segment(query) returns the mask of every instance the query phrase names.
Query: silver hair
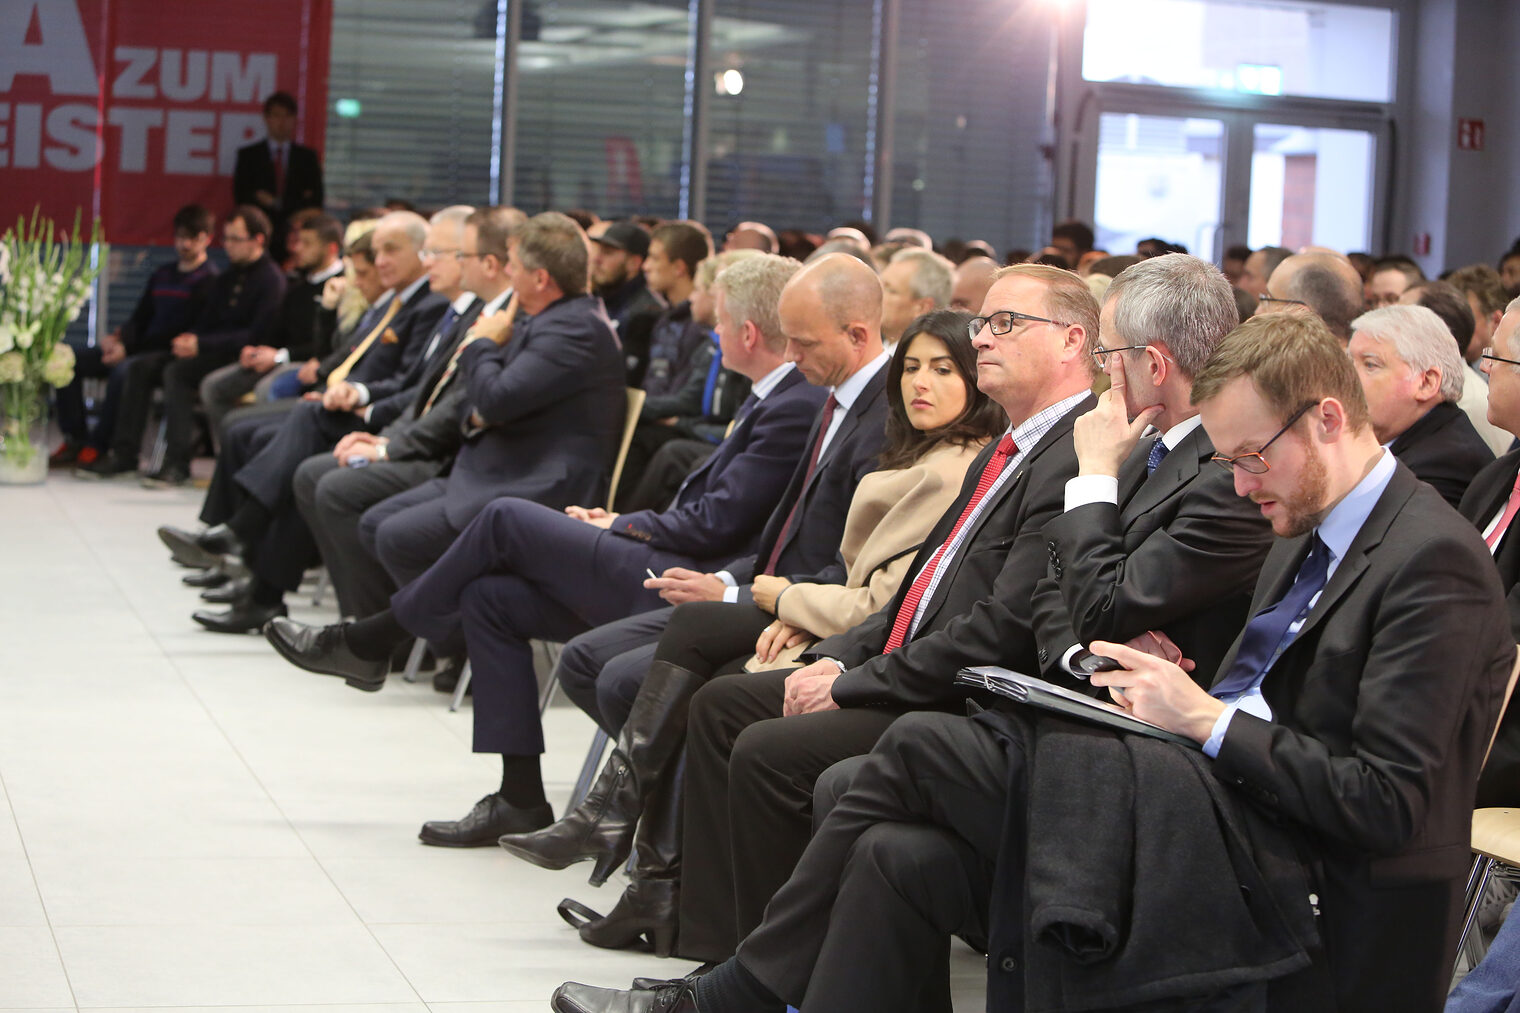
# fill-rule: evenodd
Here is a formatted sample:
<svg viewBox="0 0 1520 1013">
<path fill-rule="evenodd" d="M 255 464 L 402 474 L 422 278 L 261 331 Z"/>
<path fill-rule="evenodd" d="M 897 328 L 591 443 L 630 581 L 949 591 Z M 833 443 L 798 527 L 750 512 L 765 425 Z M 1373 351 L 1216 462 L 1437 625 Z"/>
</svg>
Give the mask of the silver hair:
<svg viewBox="0 0 1520 1013">
<path fill-rule="evenodd" d="M 1100 335 L 1105 346 L 1164 344 L 1181 370 L 1189 377 L 1196 376 L 1221 340 L 1241 322 L 1231 285 L 1217 267 L 1189 255 L 1176 253 L 1143 260 L 1121 271 L 1108 286 L 1104 300 L 1114 305 L 1113 324 L 1119 335 Z"/>
<path fill-rule="evenodd" d="M 458 228 L 462 229 L 467 218 L 475 211 L 474 207 L 460 204 L 446 207 L 433 214 L 429 220 L 431 225 L 451 224 Z"/>
<path fill-rule="evenodd" d="M 392 211 L 381 217 L 375 228 L 400 228 L 415 247 L 420 250 L 426 242 L 428 223 L 421 215 L 408 211 Z"/>
<path fill-rule="evenodd" d="M 929 250 L 909 247 L 898 251 L 891 259 L 890 263 L 908 262 L 915 266 L 910 285 L 914 300 L 927 298 L 932 299 L 934 310 L 949 307 L 954 285 L 954 265 L 946 258 Z"/>
<path fill-rule="evenodd" d="M 1463 359 L 1451 332 L 1438 315 L 1426 307 L 1415 305 L 1392 305 L 1373 310 L 1359 316 L 1351 322 L 1352 333 L 1361 332 L 1392 346 L 1396 355 L 1414 372 L 1419 373 L 1434 368 L 1441 372 L 1440 393 L 1444 401 L 1455 402 L 1462 397 L 1465 372 Z"/>
<path fill-rule="evenodd" d="M 705 258 L 699 263 L 693 280 L 695 287 L 711 290 L 713 282 L 719 272 L 737 261 L 761 254 L 763 251 L 751 249 L 740 249 L 718 253 L 711 257 Z"/>
<path fill-rule="evenodd" d="M 747 320 L 754 323 L 771 351 L 780 353 L 787 343 L 779 319 L 778 305 L 782 291 L 803 265 L 797 260 L 773 254 L 759 254 L 736 259 L 720 270 L 711 285 L 713 294 L 723 293 L 727 315 L 733 322 L 741 324 Z"/>
</svg>

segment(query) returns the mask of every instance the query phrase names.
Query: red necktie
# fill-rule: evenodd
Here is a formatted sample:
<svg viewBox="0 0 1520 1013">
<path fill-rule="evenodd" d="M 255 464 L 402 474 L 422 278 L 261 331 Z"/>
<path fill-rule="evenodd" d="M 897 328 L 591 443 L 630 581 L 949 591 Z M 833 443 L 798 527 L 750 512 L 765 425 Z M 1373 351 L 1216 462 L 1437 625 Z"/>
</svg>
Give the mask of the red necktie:
<svg viewBox="0 0 1520 1013">
<path fill-rule="evenodd" d="M 932 581 L 947 547 L 955 540 L 956 535 L 1005 468 L 1008 460 L 1018 451 L 1011 435 L 1004 435 L 986 464 L 973 493 L 948 536 L 915 579 L 896 614 L 890 634 L 882 653 L 887 655 L 903 644 L 920 603 Z"/>
<path fill-rule="evenodd" d="M 1493 549 L 1504 534 L 1507 528 L 1520 510 L 1520 473 L 1517 473 L 1516 481 L 1508 499 L 1505 509 L 1498 522 L 1485 540 L 1489 548 Z"/>
<path fill-rule="evenodd" d="M 819 431 L 812 449 L 808 467 L 797 497 L 777 537 L 763 573 L 773 576 L 786 538 L 803 498 L 803 494 L 816 469 L 827 434 L 838 403 L 831 392 L 822 410 Z"/>
<path fill-rule="evenodd" d="M 283 197 L 286 170 L 285 163 L 285 144 L 276 144 L 273 161 L 274 165 L 275 192 L 277 197 Z"/>
</svg>

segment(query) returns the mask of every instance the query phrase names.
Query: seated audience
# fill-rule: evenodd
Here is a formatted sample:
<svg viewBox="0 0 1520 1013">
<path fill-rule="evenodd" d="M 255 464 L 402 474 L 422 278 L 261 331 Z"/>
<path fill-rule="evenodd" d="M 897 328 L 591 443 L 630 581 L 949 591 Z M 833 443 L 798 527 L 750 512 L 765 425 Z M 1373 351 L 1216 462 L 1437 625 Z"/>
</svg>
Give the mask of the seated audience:
<svg viewBox="0 0 1520 1013">
<path fill-rule="evenodd" d="M 741 250 L 753 250 L 764 253 L 778 253 L 780 243 L 776 234 L 769 226 L 763 223 L 746 221 L 738 224 L 726 235 L 722 252 Z"/>
<path fill-rule="evenodd" d="M 1091 227 L 1085 223 L 1074 219 L 1070 219 L 1057 224 L 1053 227 L 1048 245 L 1064 258 L 1069 269 L 1075 270 L 1079 265 L 1083 257 L 1094 250 L 1095 235 Z"/>
<path fill-rule="evenodd" d="M 194 204 L 179 208 L 173 219 L 175 262 L 162 265 L 151 274 L 130 316 L 121 327 L 105 336 L 95 351 L 75 344 L 76 368 L 74 381 L 58 392 L 59 421 L 66 443 L 56 460 L 63 464 L 71 451 L 79 458 L 79 477 L 103 478 L 136 472 L 152 387 L 160 382 L 163 371 L 173 360 L 169 345 L 174 337 L 186 331 L 199 315 L 210 282 L 218 272 L 207 256 L 215 221 L 209 211 Z M 92 434 L 87 433 L 81 381 L 86 377 L 108 375 L 107 393 Z M 118 417 L 128 376 L 136 373 L 135 389 L 148 391 L 147 395 L 135 394 L 128 415 L 119 427 Z M 136 434 L 130 446 L 115 441 L 115 432 L 122 426 Z M 89 456 L 82 453 L 87 446 L 95 452 Z"/>
<path fill-rule="evenodd" d="M 1233 286 L 1239 287 L 1244 273 L 1246 263 L 1252 253 L 1250 247 L 1242 244 L 1230 246 L 1226 251 L 1222 259 L 1222 271 Z"/>
<path fill-rule="evenodd" d="M 906 246 L 894 254 L 880 275 L 883 291 L 882 342 L 889 351 L 900 341 L 909 323 L 926 313 L 949 307 L 954 281 L 954 269 L 948 260 L 930 250 Z"/>
<path fill-rule="evenodd" d="M 808 643 L 849 630 L 894 597 L 917 547 L 959 492 L 968 467 L 988 440 L 1007 425 L 1000 408 L 976 388 L 976 353 L 970 344 L 966 314 L 938 311 L 913 321 L 893 357 L 888 376 L 888 436 L 879 469 L 865 476 L 855 491 L 839 552 L 846 572 L 842 583 L 833 571 L 797 580 L 765 575 L 755 577 L 753 604 L 691 603 L 677 607 L 630 712 L 611 700 L 601 706 L 602 717 L 618 731 L 618 743 L 598 782 L 576 810 L 545 831 L 501 837 L 502 847 L 539 865 L 556 869 L 584 859 L 596 862 L 593 881 L 602 880 L 635 849 L 637 856 L 630 887 L 605 919 L 584 908 L 580 937 L 596 946 L 627 947 L 647 931 L 658 954 L 671 952 L 681 851 L 679 779 L 667 777 L 683 746 L 686 704 L 706 679 L 738 671 L 752 653 L 762 669 L 773 670 L 795 658 Z"/>
<path fill-rule="evenodd" d="M 1520 1009 L 1520 919 L 1513 906 L 1481 962 L 1464 976 L 1447 998 L 1443 1013 L 1517 1013 Z"/>
<path fill-rule="evenodd" d="M 1456 506 L 1476 474 L 1493 461 L 1493 455 L 1457 404 L 1467 374 L 1450 331 L 1436 314 L 1424 307 L 1392 305 L 1365 313 L 1352 322 L 1352 338 L 1347 348 L 1364 392 L 1373 433 L 1417 478 L 1432 485 L 1451 505 Z"/>
<path fill-rule="evenodd" d="M 1432 281 L 1422 283 L 1407 290 L 1400 298 L 1400 305 L 1419 305 L 1431 310 L 1441 319 L 1461 348 L 1465 359 L 1462 395 L 1457 403 L 1490 450 L 1496 455 L 1506 452 L 1514 442 L 1514 436 L 1487 421 L 1487 377 L 1472 364 L 1492 339 L 1493 327 L 1502 316 L 1504 303 L 1500 301 L 1498 311 L 1484 331 L 1480 342 L 1475 318 L 1472 312 L 1472 297 L 1446 282 Z"/>
<path fill-rule="evenodd" d="M 993 258 L 983 256 L 970 256 L 956 267 L 949 308 L 963 312 L 974 313 L 979 311 L 987 291 L 991 286 L 999 267 Z"/>
<path fill-rule="evenodd" d="M 1367 310 L 1397 303 L 1401 295 L 1409 288 L 1426 280 L 1422 271 L 1414 261 L 1401 255 L 1382 257 L 1375 262 L 1372 273 L 1365 283 L 1364 298 Z"/>
<path fill-rule="evenodd" d="M 224 417 L 247 395 L 252 394 L 260 401 L 272 400 L 271 386 L 281 375 L 298 370 L 304 362 L 330 351 L 317 345 L 316 312 L 326 281 L 341 274 L 345 266 L 341 258 L 343 227 L 336 219 L 309 208 L 298 225 L 292 220 L 296 270 L 287 275 L 285 294 L 268 330 L 254 337 L 258 343 L 244 346 L 237 362 L 213 371 L 201 381 L 200 396 L 213 440 L 218 439 Z"/>
<path fill-rule="evenodd" d="M 1520 239 L 1500 260 L 1498 266 L 1498 270 L 1507 293 L 1512 298 L 1520 298 Z"/>
<path fill-rule="evenodd" d="M 1238 286 L 1259 299 L 1267 292 L 1268 282 L 1276 268 L 1292 254 L 1291 250 L 1278 246 L 1266 246 L 1251 253 L 1246 259 Z"/>
<path fill-rule="evenodd" d="M 1350 340 L 1350 322 L 1363 311 L 1360 277 L 1348 261 L 1341 255 L 1315 252 L 1285 257 L 1272 272 L 1269 283 L 1261 293 L 1256 293 L 1259 301 L 1258 314 L 1308 310 L 1316 314 L 1343 343 Z"/>
<path fill-rule="evenodd" d="M 593 292 L 602 299 L 607 312 L 630 357 L 629 385 L 637 386 L 647 362 L 649 330 L 665 308 L 659 297 L 650 291 L 642 268 L 649 251 L 650 233 L 639 223 L 632 221 L 596 222 L 587 233 L 593 244 L 590 265 Z"/>
<path fill-rule="evenodd" d="M 1196 750 L 1147 736 L 1119 736 L 1030 708 L 997 706 L 984 715 L 916 714 L 901 719 L 875 746 L 734 958 L 699 976 L 626 992 L 566 983 L 551 1000 L 561 1013 L 810 1009 L 948 1010 L 947 937 L 960 933 L 988 950 L 988 1009 L 1199 1008 L 1422 1010 L 1438 1008 L 1447 989 L 1468 857 L 1473 787 L 1515 653 L 1497 584 L 1476 534 L 1378 444 L 1343 346 L 1312 318 L 1267 317 L 1248 320 L 1218 348 L 1193 385 L 1208 434 L 1279 535 L 1258 580 L 1254 615 L 1206 691 L 1179 665 L 1117 642 L 1086 645 L 1122 666 L 1090 677 L 1124 709 L 1202 747 Z"/>
</svg>

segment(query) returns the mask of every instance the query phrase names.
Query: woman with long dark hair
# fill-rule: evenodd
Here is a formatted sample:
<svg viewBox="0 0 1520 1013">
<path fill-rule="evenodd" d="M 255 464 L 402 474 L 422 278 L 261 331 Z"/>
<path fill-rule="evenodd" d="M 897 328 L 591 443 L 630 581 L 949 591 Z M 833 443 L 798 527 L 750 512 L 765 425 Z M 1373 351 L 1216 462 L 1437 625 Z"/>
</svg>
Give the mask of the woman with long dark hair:
<svg viewBox="0 0 1520 1013">
<path fill-rule="evenodd" d="M 594 946 L 627 947 L 646 937 L 658 954 L 674 951 L 680 850 L 680 763 L 689 698 L 709 679 L 751 670 L 787 668 L 808 643 L 849 629 L 891 602 L 918 547 L 959 493 L 969 465 L 986 442 L 1008 424 L 1002 410 L 976 388 L 976 355 L 967 331 L 968 314 L 937 310 L 912 321 L 889 365 L 887 439 L 878 470 L 863 477 L 851 502 L 840 550 L 845 569 L 844 582 L 789 582 L 785 578 L 760 576 L 753 583 L 755 605 L 694 602 L 675 609 L 648 674 L 601 776 L 581 804 L 558 822 L 538 832 L 503 836 L 502 847 L 539 865 L 557 869 L 586 859 L 595 863 L 590 882 L 598 886 L 637 848 L 631 886 L 606 918 L 568 899 L 560 911 Z"/>
</svg>

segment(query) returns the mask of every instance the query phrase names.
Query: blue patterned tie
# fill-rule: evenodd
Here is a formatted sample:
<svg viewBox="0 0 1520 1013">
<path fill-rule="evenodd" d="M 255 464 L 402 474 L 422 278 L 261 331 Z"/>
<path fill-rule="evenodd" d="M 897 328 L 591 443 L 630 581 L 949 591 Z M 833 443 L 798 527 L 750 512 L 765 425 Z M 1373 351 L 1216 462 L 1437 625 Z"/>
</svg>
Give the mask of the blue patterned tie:
<svg viewBox="0 0 1520 1013">
<path fill-rule="evenodd" d="M 1161 437 L 1157 437 L 1149 452 L 1146 464 L 1148 477 L 1155 472 L 1169 452 L 1168 448 Z"/>
<path fill-rule="evenodd" d="M 1257 613 L 1248 623 L 1233 665 L 1227 675 L 1212 687 L 1210 694 L 1217 698 L 1226 699 L 1250 689 L 1258 683 L 1282 649 L 1286 647 L 1289 628 L 1296 621 L 1305 617 L 1315 595 L 1322 591 L 1326 583 L 1331 553 L 1316 534 L 1311 537 L 1311 548 L 1300 567 L 1294 583 L 1277 603 Z"/>
</svg>

